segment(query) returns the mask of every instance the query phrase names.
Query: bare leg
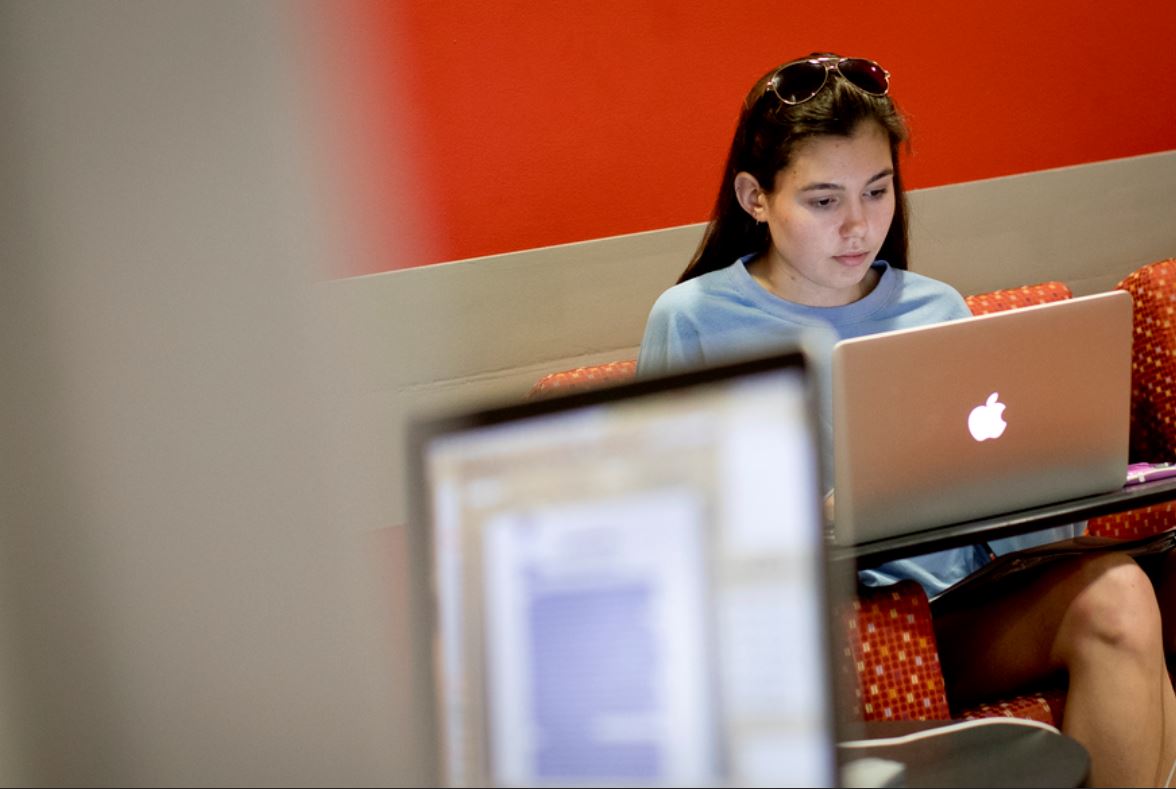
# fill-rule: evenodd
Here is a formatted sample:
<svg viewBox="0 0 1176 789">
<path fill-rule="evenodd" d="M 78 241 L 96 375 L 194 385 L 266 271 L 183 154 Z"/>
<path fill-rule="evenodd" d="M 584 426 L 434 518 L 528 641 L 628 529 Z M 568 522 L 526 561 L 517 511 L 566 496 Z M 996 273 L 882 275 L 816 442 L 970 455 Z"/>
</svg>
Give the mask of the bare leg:
<svg viewBox="0 0 1176 789">
<path fill-rule="evenodd" d="M 936 632 L 949 695 L 966 702 L 1014 692 L 1062 670 L 1069 673 L 1069 683 L 1063 729 L 1086 747 L 1092 760 L 1091 785 L 1153 786 L 1163 784 L 1176 750 L 1176 697 L 1166 671 L 1158 601 L 1149 579 L 1134 561 L 1123 555 L 1111 554 L 1058 563 L 1042 572 L 1019 579 L 973 603 L 937 617 Z"/>
</svg>

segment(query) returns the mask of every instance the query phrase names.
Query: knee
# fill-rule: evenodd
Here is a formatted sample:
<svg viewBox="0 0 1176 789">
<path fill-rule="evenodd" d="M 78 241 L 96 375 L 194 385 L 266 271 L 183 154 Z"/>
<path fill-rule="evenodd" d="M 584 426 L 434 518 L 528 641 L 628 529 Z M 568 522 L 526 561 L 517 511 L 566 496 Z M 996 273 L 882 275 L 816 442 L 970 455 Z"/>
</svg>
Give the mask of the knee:
<svg viewBox="0 0 1176 789">
<path fill-rule="evenodd" d="M 1119 555 L 1102 555 L 1085 561 L 1080 570 L 1083 582 L 1064 614 L 1055 649 L 1063 660 L 1073 660 L 1092 650 L 1112 650 L 1121 658 L 1136 656 L 1144 657 L 1155 653 L 1162 643 L 1160 612 L 1155 593 L 1147 576 L 1130 557 Z"/>
</svg>

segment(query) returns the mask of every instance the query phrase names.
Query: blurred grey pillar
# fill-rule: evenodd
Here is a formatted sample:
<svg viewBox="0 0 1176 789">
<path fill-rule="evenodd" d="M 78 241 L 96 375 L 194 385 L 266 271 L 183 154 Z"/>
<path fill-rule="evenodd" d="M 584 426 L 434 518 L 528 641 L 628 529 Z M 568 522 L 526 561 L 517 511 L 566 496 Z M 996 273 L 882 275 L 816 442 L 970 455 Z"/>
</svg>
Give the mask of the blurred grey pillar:
<svg viewBox="0 0 1176 789">
<path fill-rule="evenodd" d="M 299 90 L 290 3 L 6 2 L 0 6 L 0 242 L 0 440 L 0 783 L 46 785 L 344 785 L 417 783 L 423 746 L 408 677 L 402 602 L 392 599 L 399 569 L 384 557 L 390 541 L 368 521 L 345 436 L 356 428 L 332 365 L 335 321 L 316 308 L 316 282 L 327 275 L 332 246 L 323 226 L 329 196 L 315 190 L 316 166 Z"/>
</svg>

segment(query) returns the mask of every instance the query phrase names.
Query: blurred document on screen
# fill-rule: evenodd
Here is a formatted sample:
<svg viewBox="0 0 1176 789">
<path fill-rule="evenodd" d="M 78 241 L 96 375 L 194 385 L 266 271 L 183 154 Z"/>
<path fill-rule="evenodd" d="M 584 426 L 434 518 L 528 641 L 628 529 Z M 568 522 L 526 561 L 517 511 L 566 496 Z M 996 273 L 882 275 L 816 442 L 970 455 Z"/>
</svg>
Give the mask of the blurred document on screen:
<svg viewBox="0 0 1176 789">
<path fill-rule="evenodd" d="M 653 784 L 674 783 L 717 774 L 710 727 L 713 723 L 705 630 L 705 514 L 702 498 L 684 487 L 499 515 L 487 527 L 484 551 L 488 673 L 488 709 L 494 734 L 491 755 L 496 782 L 512 785 L 644 779 Z"/>
</svg>

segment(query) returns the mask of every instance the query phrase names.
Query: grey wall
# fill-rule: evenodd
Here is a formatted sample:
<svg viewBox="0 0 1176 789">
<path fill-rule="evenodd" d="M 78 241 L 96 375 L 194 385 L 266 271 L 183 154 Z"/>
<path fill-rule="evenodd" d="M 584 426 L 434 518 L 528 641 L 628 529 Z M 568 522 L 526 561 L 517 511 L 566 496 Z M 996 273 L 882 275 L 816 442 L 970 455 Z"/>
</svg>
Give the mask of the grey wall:
<svg viewBox="0 0 1176 789">
<path fill-rule="evenodd" d="M 911 195 L 912 210 L 911 231 L 913 269 L 950 282 L 964 295 L 1047 280 L 1064 280 L 1078 296 L 1112 287 L 1129 271 L 1149 261 L 1176 256 L 1176 151 L 915 191 Z"/>
</svg>

